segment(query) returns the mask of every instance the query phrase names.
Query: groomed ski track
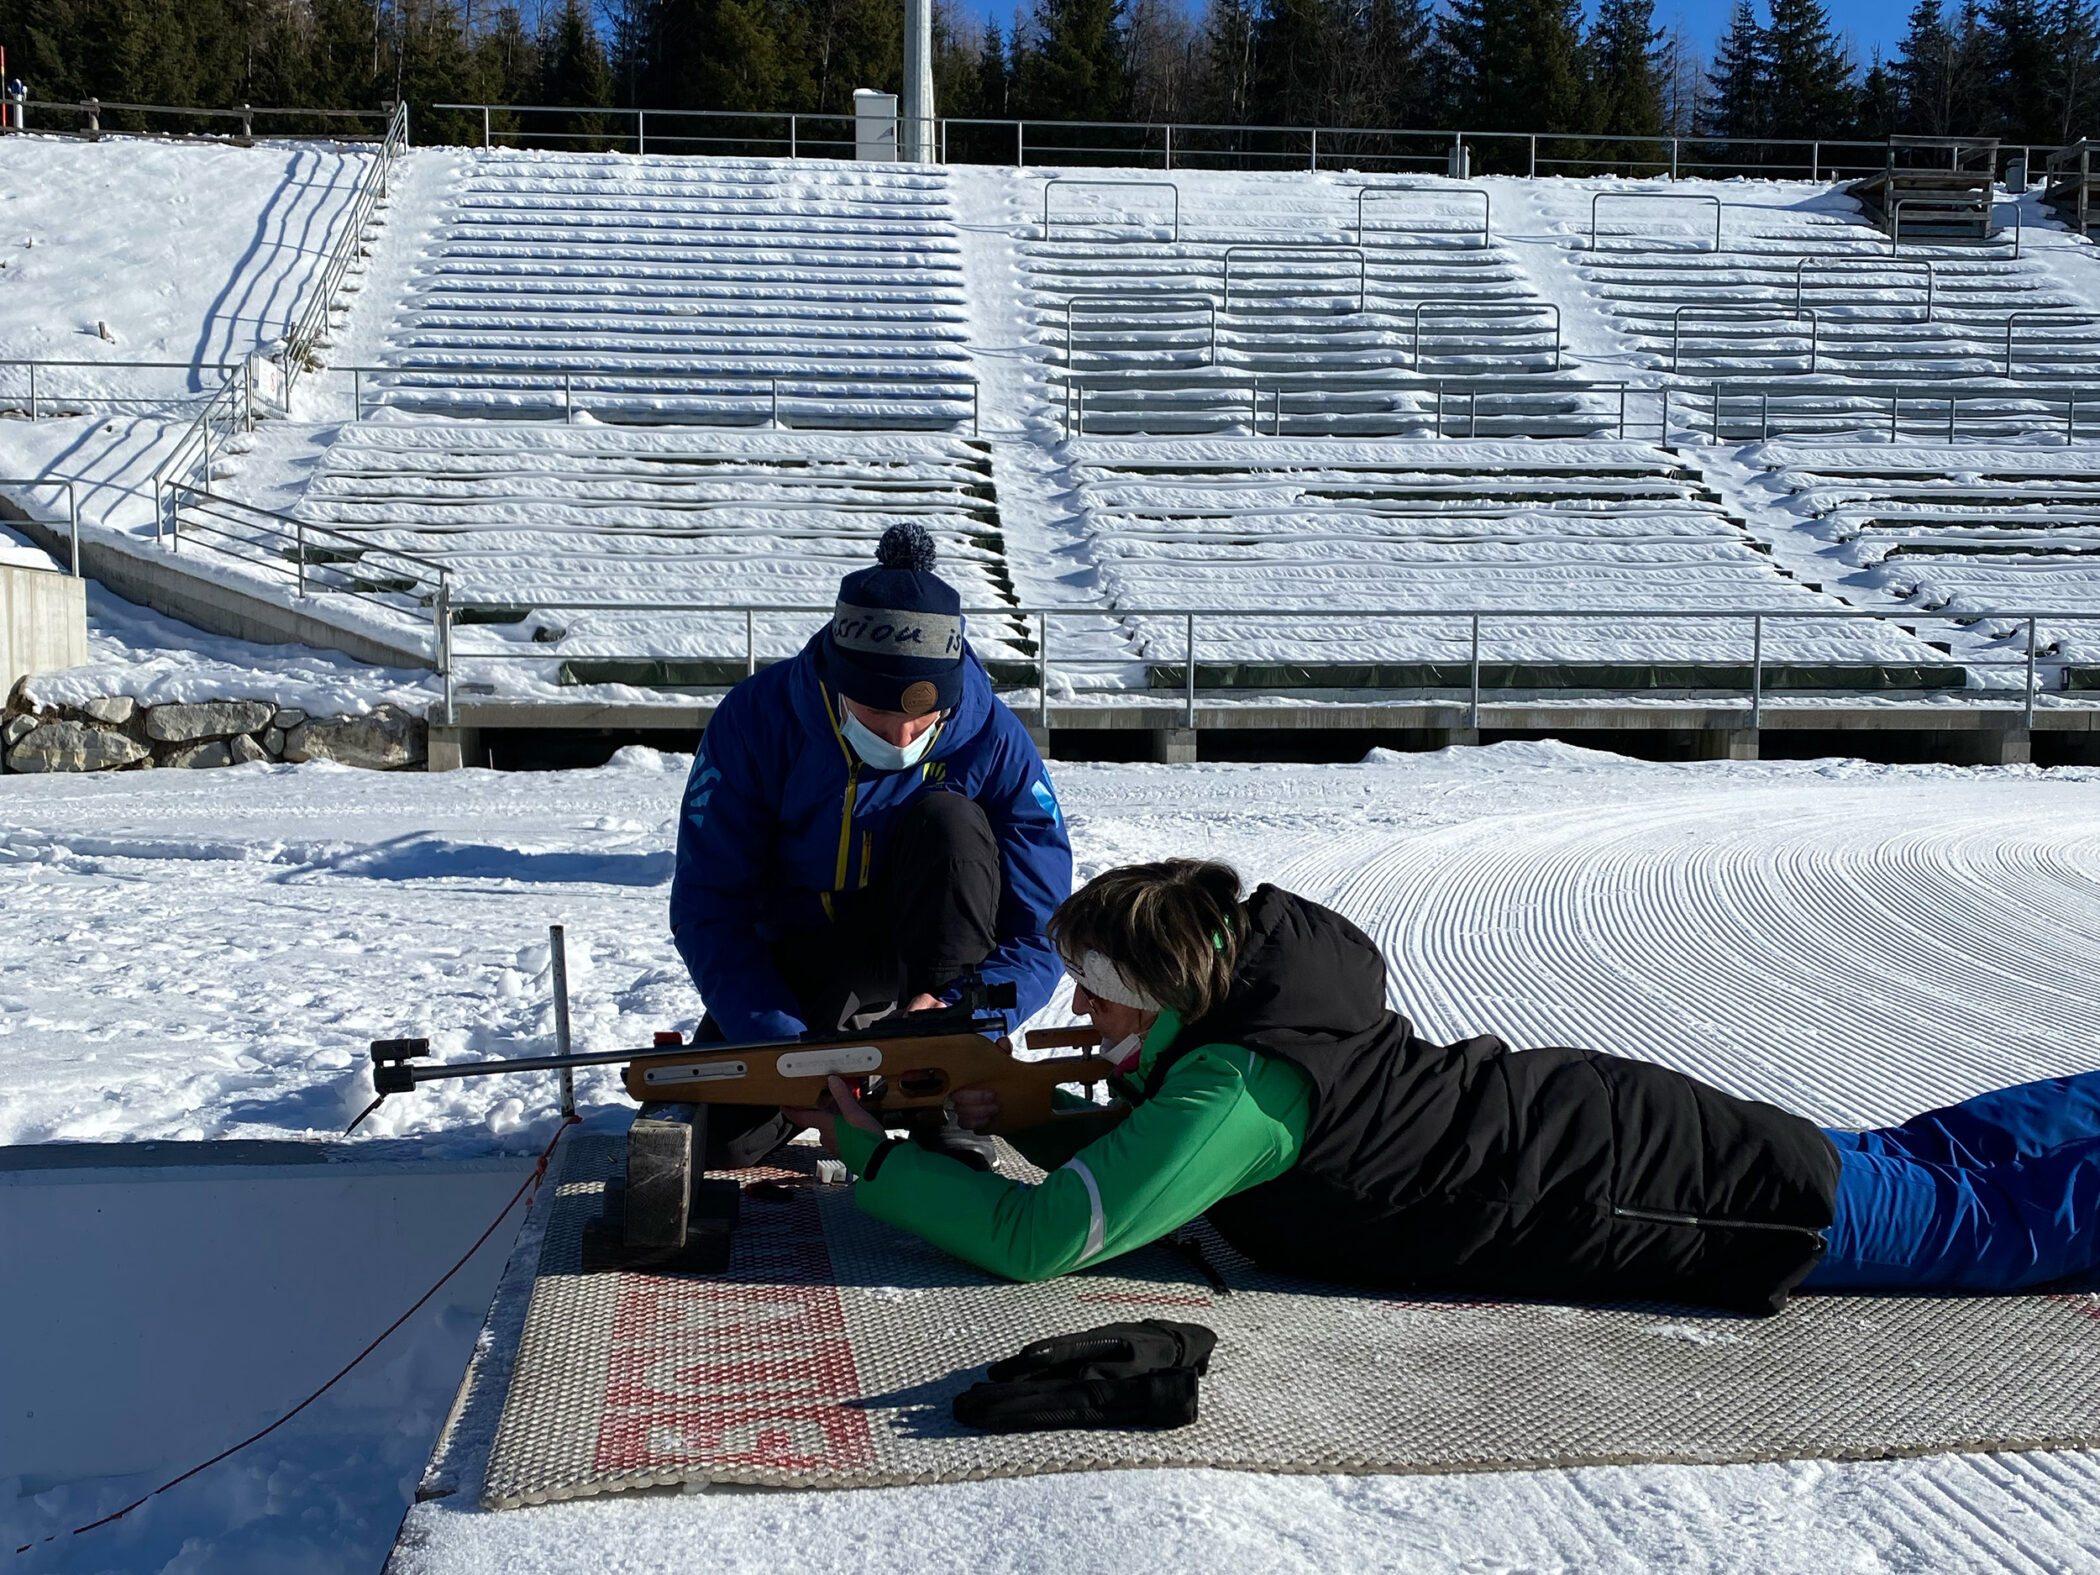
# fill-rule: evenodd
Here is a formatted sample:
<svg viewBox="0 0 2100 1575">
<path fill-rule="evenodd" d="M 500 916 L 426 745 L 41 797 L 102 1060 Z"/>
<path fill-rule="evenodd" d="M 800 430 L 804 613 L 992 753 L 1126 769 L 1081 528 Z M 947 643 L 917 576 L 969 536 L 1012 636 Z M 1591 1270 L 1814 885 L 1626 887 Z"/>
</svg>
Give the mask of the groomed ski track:
<svg viewBox="0 0 2100 1575">
<path fill-rule="evenodd" d="M 2001 1081 L 2100 1065 L 2099 994 L 2089 963 L 2100 922 L 2100 773 L 1777 763 L 1658 766 L 1537 743 L 1378 759 L 1360 766 L 1058 766 L 1083 876 L 1131 860 L 1204 852 L 1338 904 L 1374 931 L 1395 967 L 1395 996 L 1438 1033 L 1493 1029 L 1521 1042 L 1587 1042 L 1647 1055 L 1833 1123 L 1884 1121 Z M 385 1033 L 430 1033 L 448 1057 L 549 1043 L 544 925 L 568 923 L 578 1031 L 585 1048 L 631 1043 L 699 1012 L 663 930 L 663 886 L 685 760 L 633 750 L 605 770 L 544 775 L 383 776 L 312 767 L 15 781 L 0 813 L 12 958 L 0 1026 L 13 1076 L 0 1104 L 7 1141 L 321 1135 L 362 1103 L 364 1041 Z M 1129 1474 L 843 1495 L 653 1496 L 490 1515 L 473 1512 L 474 1485 L 410 1511 L 395 1573 L 682 1569 L 699 1554 L 720 1570 L 1434 1569 L 1499 1570 L 2100 1570 L 2100 1458 L 2064 1454 L 1710 1469 L 1650 1468 L 1437 1479 L 1285 1479 L 1221 1473 Z M 196 1539 L 224 1572 L 283 1567 L 284 1539 L 340 1552 L 361 1545 L 347 1505 L 408 1492 L 398 1470 L 375 1467 L 368 1489 L 333 1481 L 324 1502 L 277 1496 L 288 1463 L 358 1451 L 357 1438 L 302 1439 L 295 1427 L 96 1536 L 66 1563 L 29 1557 L 24 1570 L 161 1567 Z M 552 1130 L 551 1089 L 486 1082 L 386 1104 L 367 1128 L 447 1153 L 534 1152 Z M 122 1485 L 82 1483 L 0 1502 L 17 1541 L 103 1513 Z M 580 1087 L 591 1126 L 617 1130 L 627 1115 L 608 1078 Z"/>
</svg>

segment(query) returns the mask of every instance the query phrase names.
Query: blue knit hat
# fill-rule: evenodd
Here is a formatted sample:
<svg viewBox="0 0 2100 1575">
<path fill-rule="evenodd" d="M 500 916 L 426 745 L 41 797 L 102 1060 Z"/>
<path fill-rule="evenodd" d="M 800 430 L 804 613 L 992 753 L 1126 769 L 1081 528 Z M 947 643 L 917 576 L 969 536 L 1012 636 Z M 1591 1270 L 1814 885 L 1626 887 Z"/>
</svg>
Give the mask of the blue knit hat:
<svg viewBox="0 0 2100 1575">
<path fill-rule="evenodd" d="M 889 526 L 877 546 L 877 565 L 845 576 L 821 647 L 825 676 L 839 693 L 872 708 L 915 716 L 954 708 L 961 699 L 965 629 L 958 593 L 934 573 L 937 549 L 924 526 L 909 522 Z"/>
</svg>

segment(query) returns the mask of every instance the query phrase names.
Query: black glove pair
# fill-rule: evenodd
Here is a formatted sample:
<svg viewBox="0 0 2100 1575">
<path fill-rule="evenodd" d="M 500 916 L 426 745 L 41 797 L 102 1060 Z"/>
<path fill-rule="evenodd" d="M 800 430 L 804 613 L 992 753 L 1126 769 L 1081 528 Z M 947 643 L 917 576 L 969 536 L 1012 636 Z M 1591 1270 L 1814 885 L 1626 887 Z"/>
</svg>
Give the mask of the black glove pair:
<svg viewBox="0 0 2100 1575">
<path fill-rule="evenodd" d="M 1197 1420 L 1197 1378 L 1205 1373 L 1217 1336 L 1201 1325 L 1157 1320 L 1115 1324 L 1034 1342 L 1015 1356 L 989 1365 L 989 1382 L 980 1382 L 954 1399 L 953 1416 L 963 1425 L 985 1431 L 1004 1433 L 1071 1428 L 1176 1428 Z"/>
</svg>

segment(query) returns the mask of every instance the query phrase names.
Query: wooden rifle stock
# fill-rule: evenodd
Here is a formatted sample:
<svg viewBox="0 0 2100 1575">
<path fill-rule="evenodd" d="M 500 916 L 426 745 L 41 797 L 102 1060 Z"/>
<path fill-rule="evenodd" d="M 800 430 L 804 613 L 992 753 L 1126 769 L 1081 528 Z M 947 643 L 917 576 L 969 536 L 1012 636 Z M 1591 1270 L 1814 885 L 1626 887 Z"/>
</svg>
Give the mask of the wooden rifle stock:
<svg viewBox="0 0 2100 1575">
<path fill-rule="evenodd" d="M 1029 1049 L 1082 1049 L 1082 1054 L 1023 1061 L 1006 1044 L 972 1032 L 841 1040 L 820 1044 L 692 1046 L 637 1056 L 624 1071 L 625 1088 L 637 1101 L 815 1108 L 825 1095 L 828 1076 L 838 1075 L 862 1088 L 865 1107 L 878 1114 L 938 1108 L 958 1089 L 980 1085 L 997 1091 L 1001 1110 L 993 1131 L 1018 1130 L 1058 1119 L 1051 1097 L 1059 1085 L 1104 1083 L 1116 1069 L 1098 1050 L 1101 1036 L 1092 1028 L 1038 1030 L 1024 1036 Z"/>
</svg>

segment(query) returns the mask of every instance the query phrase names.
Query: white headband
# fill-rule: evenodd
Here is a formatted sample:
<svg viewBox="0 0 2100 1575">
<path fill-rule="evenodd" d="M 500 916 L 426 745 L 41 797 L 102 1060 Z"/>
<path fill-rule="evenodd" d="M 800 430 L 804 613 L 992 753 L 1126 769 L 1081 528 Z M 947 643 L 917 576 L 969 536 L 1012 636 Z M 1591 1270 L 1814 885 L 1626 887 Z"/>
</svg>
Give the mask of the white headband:
<svg viewBox="0 0 2100 1575">
<path fill-rule="evenodd" d="M 1137 1010 L 1155 1012 L 1162 1010 L 1162 1004 L 1128 981 L 1113 962 L 1098 950 L 1088 950 L 1077 967 L 1069 958 L 1063 958 L 1067 974 L 1094 997 Z"/>
</svg>

